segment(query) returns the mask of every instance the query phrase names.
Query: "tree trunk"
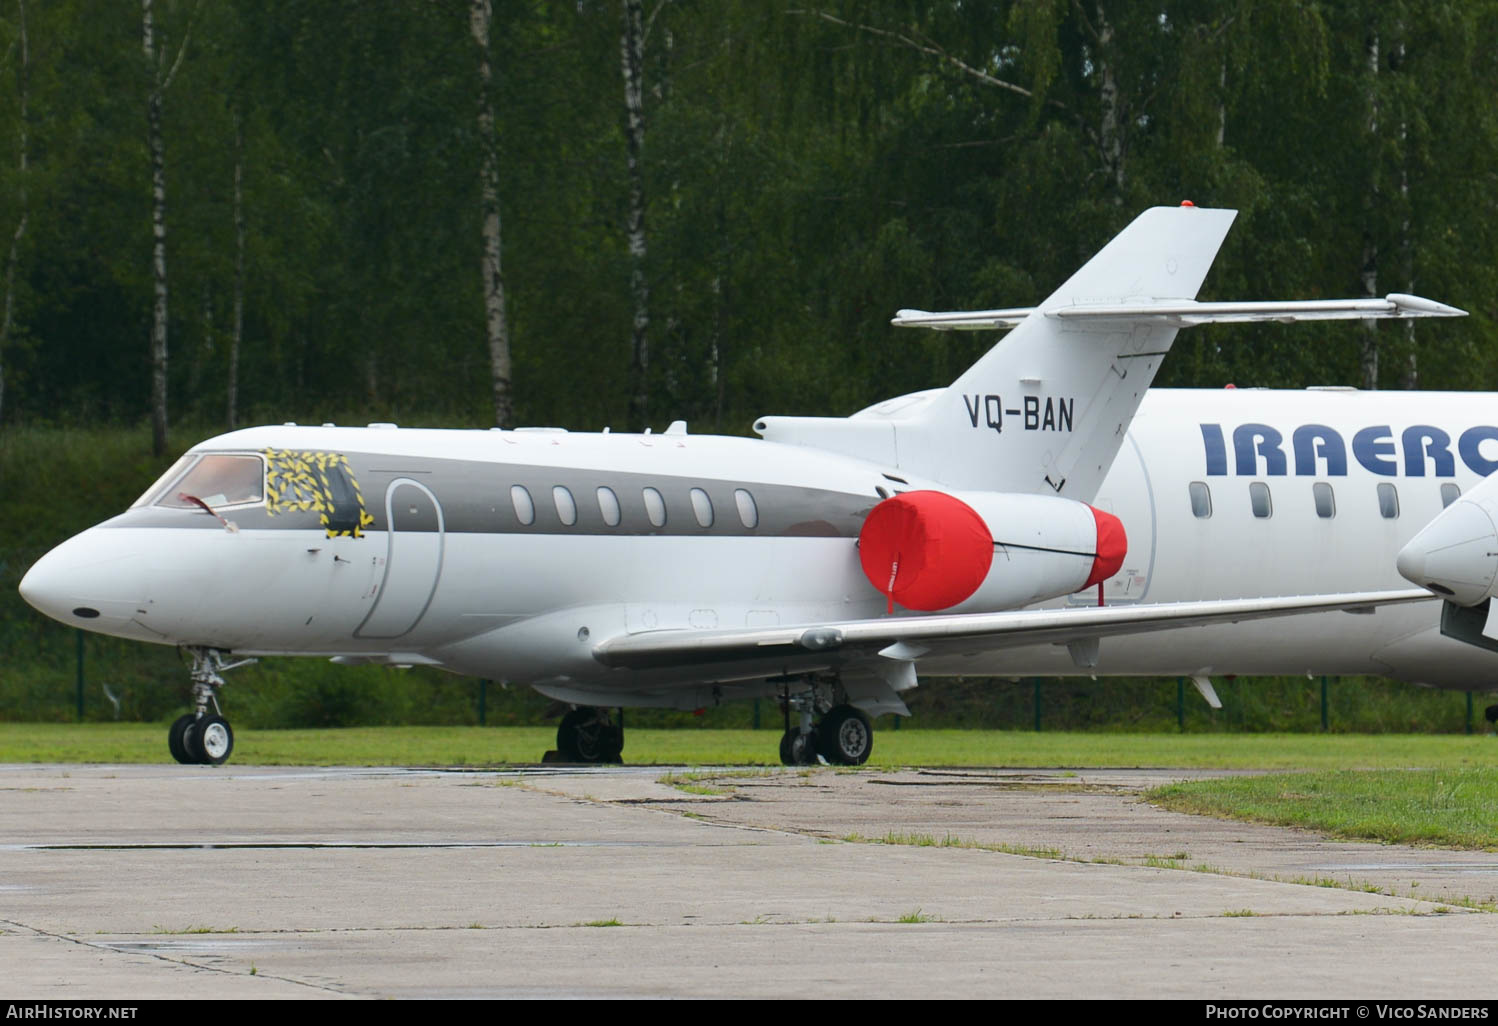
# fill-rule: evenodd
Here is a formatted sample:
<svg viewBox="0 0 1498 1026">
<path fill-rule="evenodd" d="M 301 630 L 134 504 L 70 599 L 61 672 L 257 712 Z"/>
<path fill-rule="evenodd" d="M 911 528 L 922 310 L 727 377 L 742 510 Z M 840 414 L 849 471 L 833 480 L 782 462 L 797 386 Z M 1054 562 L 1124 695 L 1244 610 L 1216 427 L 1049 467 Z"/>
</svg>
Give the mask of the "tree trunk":
<svg viewBox="0 0 1498 1026">
<path fill-rule="evenodd" d="M 165 245 L 166 237 L 165 221 L 166 193 L 164 147 L 162 131 L 163 80 L 153 32 L 152 0 L 143 0 L 143 50 L 153 82 L 148 97 L 148 137 L 152 183 L 152 269 L 154 296 L 150 342 L 152 377 L 152 419 L 153 455 L 163 457 L 168 449 L 167 380 L 168 352 L 167 320 L 168 314 L 168 288 Z"/>
<path fill-rule="evenodd" d="M 1114 187 L 1113 201 L 1117 204 L 1123 204 L 1126 176 L 1124 160 L 1123 121 L 1120 94 L 1111 51 L 1114 32 L 1100 4 L 1096 9 L 1098 50 L 1096 57 L 1100 72 L 1100 102 L 1101 112 L 1099 130 L 1100 157 Z"/>
<path fill-rule="evenodd" d="M 625 28 L 620 42 L 624 83 L 629 190 L 627 231 L 631 268 L 631 293 L 634 310 L 632 321 L 629 414 L 632 428 L 643 429 L 648 425 L 649 405 L 649 352 L 648 343 L 649 311 L 649 287 L 645 272 L 647 249 L 644 188 L 641 159 L 644 142 L 643 77 L 644 26 L 641 0 L 623 0 Z"/>
<path fill-rule="evenodd" d="M 213 292 L 209 283 L 205 280 L 202 286 L 200 322 L 202 329 L 201 343 L 195 347 L 189 366 L 187 384 L 185 393 L 194 412 L 202 411 L 202 382 L 206 369 L 211 362 L 216 345 L 216 330 Z"/>
<path fill-rule="evenodd" d="M 1378 206 L 1378 181 L 1377 162 L 1375 158 L 1367 190 L 1364 195 L 1364 221 L 1361 276 L 1363 296 L 1377 298 L 1378 252 L 1373 218 Z M 1376 147 L 1379 115 L 1378 92 L 1379 40 L 1376 28 L 1369 26 L 1365 47 L 1369 75 L 1367 92 L 1368 108 L 1368 138 L 1371 150 Z M 1378 347 L 1377 320 L 1369 319 L 1361 322 L 1360 364 L 1362 377 L 1362 387 L 1368 390 L 1376 390 L 1378 386 Z"/>
<path fill-rule="evenodd" d="M 26 232 L 29 218 L 29 205 L 27 184 L 29 152 L 28 119 L 29 84 L 29 47 L 24 0 L 18 0 L 20 63 L 18 69 L 19 91 L 19 194 L 21 213 L 11 241 L 6 269 L 6 289 L 3 312 L 0 316 L 0 412 L 3 412 L 4 386 L 4 355 L 13 326 L 15 294 L 15 280 L 20 246 Z"/>
<path fill-rule="evenodd" d="M 240 115 L 235 114 L 235 158 L 233 192 L 233 215 L 235 234 L 235 264 L 233 285 L 232 318 L 227 375 L 227 427 L 231 431 L 237 427 L 239 358 L 243 332 L 243 313 L 245 278 L 245 225 L 242 188 L 243 154 L 243 130 Z"/>
<path fill-rule="evenodd" d="M 504 428 L 512 427 L 513 408 L 509 330 L 507 325 L 501 257 L 502 251 L 501 222 L 498 195 L 498 155 L 490 88 L 491 79 L 490 48 L 491 0 L 472 0 L 470 15 L 471 32 L 479 50 L 479 143 L 482 152 L 481 173 L 481 231 L 483 244 L 481 265 L 488 346 L 490 356 L 495 425 Z"/>
<path fill-rule="evenodd" d="M 1410 205 L 1408 139 L 1409 127 L 1407 114 L 1402 104 L 1399 119 L 1399 185 L 1401 205 L 1401 219 L 1399 244 L 1405 292 L 1415 294 L 1414 267 L 1414 249 L 1411 233 L 1411 209 Z M 1406 346 L 1406 363 L 1402 383 L 1403 388 L 1412 390 L 1418 387 L 1416 320 L 1412 318 L 1403 321 Z M 1405 58 L 1404 26 L 1402 20 L 1397 27 L 1398 36 L 1392 56 L 1391 72 L 1402 72 Z"/>
</svg>

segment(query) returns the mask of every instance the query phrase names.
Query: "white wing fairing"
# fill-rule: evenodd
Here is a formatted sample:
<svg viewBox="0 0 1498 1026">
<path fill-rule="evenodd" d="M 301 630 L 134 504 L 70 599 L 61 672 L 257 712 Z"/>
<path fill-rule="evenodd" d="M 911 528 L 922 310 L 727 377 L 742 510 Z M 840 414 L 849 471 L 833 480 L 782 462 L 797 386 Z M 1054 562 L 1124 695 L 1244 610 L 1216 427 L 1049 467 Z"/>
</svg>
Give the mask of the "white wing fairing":
<svg viewBox="0 0 1498 1026">
<path fill-rule="evenodd" d="M 1433 601 L 1430 594 L 1420 589 L 1392 591 L 1058 610 L 1025 610 L 995 613 L 896 618 L 760 630 L 697 632 L 662 632 L 613 638 L 593 648 L 595 657 L 607 666 L 640 669 L 687 665 L 704 669 L 738 660 L 798 659 L 824 663 L 836 652 L 837 661 L 867 659 L 895 646 L 888 659 L 967 654 L 1033 644 L 1066 645 L 1077 641 L 1313 613 L 1339 612 L 1365 614 L 1384 606 Z"/>
<path fill-rule="evenodd" d="M 1097 667 L 1107 639 L 1281 616 L 1410 604 L 1428 593 L 1343 588 L 1339 594 L 1142 605 L 1157 555 L 1178 543 L 1149 524 L 1140 558 L 1129 561 L 1124 524 L 1097 495 L 1160 362 L 1180 328 L 1209 322 L 1460 315 L 1459 310 L 1416 297 L 1277 303 L 1198 303 L 1195 297 L 1236 212 L 1185 207 L 1147 210 L 1036 308 L 933 314 L 903 310 L 894 323 L 940 329 L 1014 328 L 951 386 L 886 401 L 849 418 L 765 417 L 754 425 L 764 440 L 690 435 L 679 422 L 662 435 L 574 434 L 559 430 L 446 431 L 280 426 L 237 431 L 200 444 L 125 513 L 55 548 L 27 573 L 20 590 L 29 603 L 69 626 L 184 647 L 192 654 L 195 710 L 172 725 L 170 751 L 182 762 L 223 762 L 233 737 L 215 702 L 229 655 L 316 654 L 344 663 L 422 664 L 529 686 L 578 706 L 559 727 L 558 750 L 577 761 L 616 761 L 624 741 L 602 707 L 699 704 L 752 695 L 775 695 L 800 722 L 781 739 L 782 760 L 862 763 L 871 747 L 868 713 L 908 713 L 899 694 L 916 685 L 918 667 L 967 673 L 975 656 L 1003 665 L 1018 647 L 1063 650 L 1073 669 Z M 1016 608 L 1094 588 L 1134 605 L 1036 610 Z M 1201 425 L 1209 461 L 1226 462 L 1227 434 Z M 1107 586 L 1122 567 L 1130 582 Z"/>
</svg>

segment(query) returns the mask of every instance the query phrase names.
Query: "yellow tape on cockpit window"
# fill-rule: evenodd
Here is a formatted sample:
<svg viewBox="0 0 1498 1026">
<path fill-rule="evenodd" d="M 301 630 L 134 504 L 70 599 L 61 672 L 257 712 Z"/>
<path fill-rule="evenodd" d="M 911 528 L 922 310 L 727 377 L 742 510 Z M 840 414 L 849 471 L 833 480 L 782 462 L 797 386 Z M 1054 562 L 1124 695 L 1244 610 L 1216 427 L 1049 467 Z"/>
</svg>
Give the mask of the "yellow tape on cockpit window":
<svg viewBox="0 0 1498 1026">
<path fill-rule="evenodd" d="M 316 512 L 328 537 L 364 537 L 364 529 L 372 525 L 374 520 L 365 507 L 362 491 L 346 457 L 338 452 L 277 450 L 268 448 L 261 452 L 267 462 L 266 490 L 268 516 L 297 512 Z M 341 469 L 350 484 L 357 503 L 357 512 L 353 528 L 333 529 L 330 514 L 346 512 L 337 509 L 330 474 Z"/>
</svg>

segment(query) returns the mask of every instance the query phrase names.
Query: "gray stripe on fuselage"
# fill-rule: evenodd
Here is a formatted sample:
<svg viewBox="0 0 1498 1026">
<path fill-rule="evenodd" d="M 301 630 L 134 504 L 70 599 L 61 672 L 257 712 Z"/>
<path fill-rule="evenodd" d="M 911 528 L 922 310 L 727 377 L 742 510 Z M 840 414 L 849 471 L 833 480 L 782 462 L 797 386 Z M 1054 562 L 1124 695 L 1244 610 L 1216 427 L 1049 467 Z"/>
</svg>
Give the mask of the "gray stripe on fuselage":
<svg viewBox="0 0 1498 1026">
<path fill-rule="evenodd" d="M 429 487 L 442 505 L 447 532 L 526 535 L 763 536 L 857 537 L 867 513 L 880 501 L 872 475 L 868 495 L 808 487 L 664 474 L 625 473 L 603 469 L 581 469 L 449 459 L 346 453 L 363 495 L 367 512 L 376 519 L 367 531 L 386 531 L 384 495 L 392 481 L 406 476 Z M 201 510 L 147 507 L 128 510 L 100 526 L 224 529 L 218 520 Z M 244 530 L 315 529 L 320 526 L 317 512 L 269 513 L 263 504 L 215 510 Z M 522 525 L 512 503 L 511 490 L 516 484 L 528 489 L 535 511 L 534 523 Z M 616 527 L 604 522 L 596 489 L 610 487 L 618 499 L 622 519 Z M 655 527 L 646 515 L 644 488 L 655 488 L 665 500 L 666 525 Z M 564 525 L 554 503 L 553 487 L 567 487 L 577 509 L 577 524 Z M 713 511 L 713 526 L 702 528 L 695 515 L 689 491 L 699 487 L 709 495 Z M 757 527 L 750 529 L 741 522 L 734 492 L 742 488 L 753 497 L 758 515 Z M 433 526 L 402 524 L 400 530 L 432 530 Z"/>
</svg>

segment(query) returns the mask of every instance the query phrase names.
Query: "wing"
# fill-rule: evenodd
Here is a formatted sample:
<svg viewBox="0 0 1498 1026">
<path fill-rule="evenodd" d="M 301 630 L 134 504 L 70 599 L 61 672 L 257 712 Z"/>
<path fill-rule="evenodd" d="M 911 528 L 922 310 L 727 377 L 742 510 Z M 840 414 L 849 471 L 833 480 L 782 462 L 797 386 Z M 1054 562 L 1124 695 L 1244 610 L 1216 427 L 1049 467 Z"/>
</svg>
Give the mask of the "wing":
<svg viewBox="0 0 1498 1026">
<path fill-rule="evenodd" d="M 1100 321 L 1150 321 L 1180 328 L 1207 323 L 1252 322 L 1294 323 L 1298 321 L 1466 316 L 1465 311 L 1423 297 L 1394 293 L 1382 298 L 1294 301 L 1246 302 L 1198 302 L 1187 299 L 1106 305 L 1080 305 L 1055 307 L 1039 312 L 1057 320 Z M 980 311 L 932 312 L 903 309 L 890 321 L 895 326 L 931 328 L 937 330 L 983 330 L 1015 327 L 1037 308 L 1013 308 Z"/>
<path fill-rule="evenodd" d="M 789 669 L 807 665 L 843 665 L 877 657 L 910 662 L 932 654 L 953 655 L 1046 643 L 1061 644 L 1086 643 L 1108 637 L 1291 615 L 1324 612 L 1370 613 L 1384 605 L 1437 600 L 1425 589 L 1089 608 L 1022 610 L 991 613 L 891 617 L 814 625 L 720 630 L 666 630 L 618 636 L 594 646 L 594 656 L 606 666 L 638 670 L 691 666 L 717 667 L 730 672 L 734 663 L 780 662 Z"/>
</svg>

